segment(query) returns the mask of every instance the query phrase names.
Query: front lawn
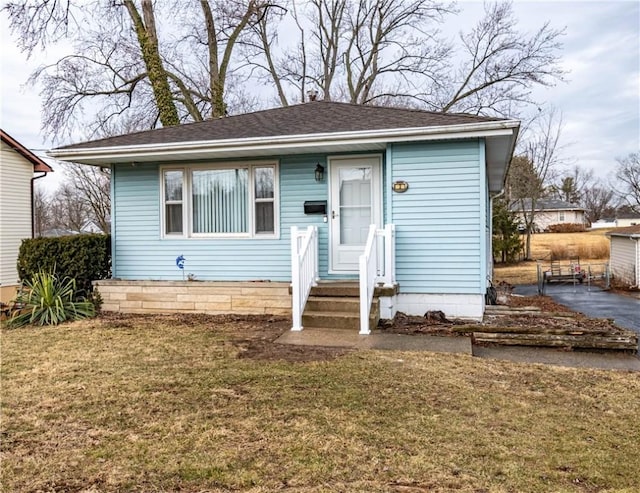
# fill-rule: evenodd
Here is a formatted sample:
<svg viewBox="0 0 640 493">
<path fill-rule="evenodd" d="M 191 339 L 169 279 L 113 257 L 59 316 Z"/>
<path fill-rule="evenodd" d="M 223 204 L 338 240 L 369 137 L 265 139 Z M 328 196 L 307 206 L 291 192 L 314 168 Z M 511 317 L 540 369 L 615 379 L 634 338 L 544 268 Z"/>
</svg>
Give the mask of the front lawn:
<svg viewBox="0 0 640 493">
<path fill-rule="evenodd" d="M 640 374 L 527 365 L 429 353 L 361 352 L 273 345 L 270 341 L 289 326 L 285 319 L 188 316 L 112 316 L 51 328 L 2 329 L 2 491 L 300 491 L 358 491 L 579 492 L 640 491 Z"/>
</svg>

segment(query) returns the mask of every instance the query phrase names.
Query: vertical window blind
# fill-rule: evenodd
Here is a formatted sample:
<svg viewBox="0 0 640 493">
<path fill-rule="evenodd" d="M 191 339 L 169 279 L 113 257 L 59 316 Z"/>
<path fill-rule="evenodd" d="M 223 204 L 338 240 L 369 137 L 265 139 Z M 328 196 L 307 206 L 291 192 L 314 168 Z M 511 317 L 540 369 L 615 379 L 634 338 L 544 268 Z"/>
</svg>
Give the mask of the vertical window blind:
<svg viewBox="0 0 640 493">
<path fill-rule="evenodd" d="M 247 207 L 248 203 L 248 169 L 232 169 L 230 170 L 194 170 L 192 174 L 193 233 L 248 233 Z"/>
</svg>

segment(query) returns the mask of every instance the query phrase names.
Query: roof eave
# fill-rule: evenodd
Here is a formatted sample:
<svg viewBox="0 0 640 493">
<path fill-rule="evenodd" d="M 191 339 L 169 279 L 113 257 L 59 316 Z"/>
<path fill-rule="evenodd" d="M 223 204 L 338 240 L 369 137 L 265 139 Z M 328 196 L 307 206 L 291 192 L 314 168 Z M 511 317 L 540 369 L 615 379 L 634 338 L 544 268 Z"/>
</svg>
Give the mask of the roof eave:
<svg viewBox="0 0 640 493">
<path fill-rule="evenodd" d="M 275 152 L 281 153 L 294 149 L 298 152 L 320 145 L 329 149 L 334 146 L 374 144 L 410 141 L 502 136 L 510 136 L 513 140 L 513 147 L 519 126 L 518 120 L 505 120 L 469 124 L 363 131 L 296 135 L 203 141 L 73 149 L 54 149 L 47 152 L 48 155 L 57 159 L 95 165 L 102 165 L 119 162 L 127 162 L 160 160 L 164 161 L 189 159 L 191 155 L 205 153 L 214 159 L 218 153 L 237 153 L 238 158 L 251 152 L 262 151 L 266 154 Z"/>
<path fill-rule="evenodd" d="M 34 172 L 44 172 L 46 173 L 53 172 L 52 168 L 40 158 L 11 136 L 4 131 L 0 129 L 0 136 L 1 140 L 32 164 Z"/>
</svg>

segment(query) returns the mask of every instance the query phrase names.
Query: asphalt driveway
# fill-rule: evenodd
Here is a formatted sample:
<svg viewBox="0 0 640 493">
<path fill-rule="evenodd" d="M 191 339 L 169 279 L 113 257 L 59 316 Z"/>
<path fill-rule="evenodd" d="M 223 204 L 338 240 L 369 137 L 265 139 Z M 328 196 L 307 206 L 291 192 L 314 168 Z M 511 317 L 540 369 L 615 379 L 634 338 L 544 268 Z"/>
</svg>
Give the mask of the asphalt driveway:
<svg viewBox="0 0 640 493">
<path fill-rule="evenodd" d="M 578 284 L 550 284 L 545 287 L 545 294 L 562 304 L 589 317 L 614 319 L 616 325 L 633 330 L 640 335 L 640 299 L 603 290 L 597 287 Z M 529 296 L 538 294 L 536 285 L 515 286 L 514 293 Z"/>
</svg>

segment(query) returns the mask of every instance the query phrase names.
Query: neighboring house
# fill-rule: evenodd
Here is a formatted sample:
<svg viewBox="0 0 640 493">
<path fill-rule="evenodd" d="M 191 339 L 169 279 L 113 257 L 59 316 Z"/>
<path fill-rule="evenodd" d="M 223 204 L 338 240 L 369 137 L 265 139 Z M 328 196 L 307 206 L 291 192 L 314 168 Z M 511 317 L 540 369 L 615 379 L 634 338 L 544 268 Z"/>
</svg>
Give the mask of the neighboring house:
<svg viewBox="0 0 640 493">
<path fill-rule="evenodd" d="M 631 212 L 620 213 L 616 214 L 616 220 L 615 218 L 616 227 L 623 227 L 640 225 L 640 214 L 635 213 Z"/>
<path fill-rule="evenodd" d="M 616 226 L 616 220 L 612 218 L 603 218 L 591 223 L 591 229 L 596 229 L 615 228 Z"/>
<path fill-rule="evenodd" d="M 100 281 L 99 288 L 104 298 L 103 309 L 127 311 L 181 310 L 214 313 L 294 313 L 294 323 L 314 280 L 360 280 L 368 297 L 377 282 L 392 288 L 381 299 L 382 317 L 389 318 L 397 311 L 420 315 L 431 309 L 443 310 L 447 315 L 480 318 L 483 314 L 488 278 L 491 274 L 491 196 L 501 192 L 519 127 L 519 121 L 465 115 L 319 101 L 125 135 L 63 147 L 50 151 L 52 157 L 85 164 L 111 167 L 113 280 Z M 192 274 L 198 282 L 183 281 Z M 359 303 L 368 314 L 366 299 Z"/>
<path fill-rule="evenodd" d="M 611 272 L 615 280 L 628 286 L 639 288 L 640 278 L 640 225 L 614 229 L 606 234 L 610 237 L 610 264 Z"/>
<path fill-rule="evenodd" d="M 17 269 L 17 261 L 20 244 L 23 239 L 33 237 L 33 216 L 32 205 L 33 181 L 44 176 L 52 170 L 47 164 L 0 128 L 1 145 L 0 150 L 0 301 L 6 303 L 14 297 L 19 283 Z M 44 174 L 34 177 L 34 172 Z"/>
<path fill-rule="evenodd" d="M 584 209 L 574 204 L 556 199 L 540 199 L 535 202 L 534 231 L 546 231 L 550 226 L 558 224 L 579 224 L 586 225 L 587 221 Z M 525 199 L 523 203 L 519 201 L 511 205 L 511 210 L 515 212 L 521 224 L 524 224 L 524 215 L 521 210 L 531 211 L 531 199 Z"/>
</svg>

